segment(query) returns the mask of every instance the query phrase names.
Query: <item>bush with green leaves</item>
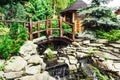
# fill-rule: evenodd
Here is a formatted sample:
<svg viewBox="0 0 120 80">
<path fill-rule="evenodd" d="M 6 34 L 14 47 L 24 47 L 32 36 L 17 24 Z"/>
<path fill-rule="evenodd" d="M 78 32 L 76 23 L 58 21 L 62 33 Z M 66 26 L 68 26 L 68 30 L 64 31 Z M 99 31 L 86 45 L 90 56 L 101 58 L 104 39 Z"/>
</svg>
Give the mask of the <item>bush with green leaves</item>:
<svg viewBox="0 0 120 80">
<path fill-rule="evenodd" d="M 8 58 L 9 57 L 11 53 L 12 47 L 13 42 L 8 35 L 3 36 L 0 40 L 0 58 Z"/>
<path fill-rule="evenodd" d="M 11 26 L 10 31 L 11 32 L 7 35 L 3 36 L 0 40 L 0 58 L 8 58 L 13 55 L 17 55 L 20 48 L 27 39 L 28 41 L 28 33 L 26 29 L 25 28 L 24 29 L 22 25 L 18 24 L 13 24 L 13 26 Z"/>
<path fill-rule="evenodd" d="M 0 22 L 0 36 L 2 36 L 8 34 L 9 30 L 10 29 L 6 27 L 4 23 Z"/>
<path fill-rule="evenodd" d="M 113 41 L 120 40 L 120 30 L 112 30 L 108 32 L 105 32 L 98 30 L 96 31 L 96 35 L 98 38 L 107 39 L 111 41 Z"/>
</svg>

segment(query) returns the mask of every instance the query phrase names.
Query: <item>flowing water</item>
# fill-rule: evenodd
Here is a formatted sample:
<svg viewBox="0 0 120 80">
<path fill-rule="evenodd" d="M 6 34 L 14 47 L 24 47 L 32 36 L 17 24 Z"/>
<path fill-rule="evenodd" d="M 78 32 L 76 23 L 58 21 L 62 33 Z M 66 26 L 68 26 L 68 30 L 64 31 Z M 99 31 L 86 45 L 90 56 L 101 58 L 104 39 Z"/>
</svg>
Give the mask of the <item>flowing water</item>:
<svg viewBox="0 0 120 80">
<path fill-rule="evenodd" d="M 62 64 L 63 63 L 59 64 L 61 63 L 55 63 L 54 61 L 54 67 L 50 62 L 51 65 L 48 64 L 47 68 L 46 69 L 50 74 L 52 76 L 56 78 L 56 80 L 97 80 L 96 75 L 90 67 L 91 67 L 91 63 L 90 65 L 88 61 L 91 61 L 87 59 L 89 58 L 82 58 L 84 59 L 79 59 L 80 67 L 77 71 L 69 71 L 68 65 L 64 63 Z"/>
</svg>

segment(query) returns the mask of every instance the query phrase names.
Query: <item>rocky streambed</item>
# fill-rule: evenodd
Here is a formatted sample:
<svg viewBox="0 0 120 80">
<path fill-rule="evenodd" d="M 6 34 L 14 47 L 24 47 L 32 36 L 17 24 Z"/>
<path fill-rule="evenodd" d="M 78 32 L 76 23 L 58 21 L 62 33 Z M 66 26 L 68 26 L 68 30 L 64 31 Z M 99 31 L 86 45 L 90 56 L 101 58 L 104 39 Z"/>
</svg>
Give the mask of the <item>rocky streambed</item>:
<svg viewBox="0 0 120 80">
<path fill-rule="evenodd" d="M 51 49 L 47 49 L 42 53 L 44 54 L 39 54 L 37 51 L 37 47 L 39 48 L 37 45 L 30 41 L 27 41 L 21 48 L 19 52 L 20 54 L 20 56 L 14 56 L 10 58 L 10 59 L 6 61 L 4 60 L 0 60 L 0 66 L 2 66 L 5 68 L 1 71 L 0 72 L 0 79 L 10 80 L 109 80 L 113 78 L 116 80 L 120 80 L 120 41 L 112 42 L 110 42 L 104 39 L 102 39 L 95 41 L 89 39 L 83 38 L 79 38 L 81 39 L 76 39 L 73 43 L 65 47 L 58 49 L 60 50 L 51 51 L 53 53 L 54 57 L 50 59 L 47 60 L 45 57 L 46 57 L 46 54 L 50 53 L 50 50 Z M 110 76 L 105 76 L 108 75 Z"/>
</svg>

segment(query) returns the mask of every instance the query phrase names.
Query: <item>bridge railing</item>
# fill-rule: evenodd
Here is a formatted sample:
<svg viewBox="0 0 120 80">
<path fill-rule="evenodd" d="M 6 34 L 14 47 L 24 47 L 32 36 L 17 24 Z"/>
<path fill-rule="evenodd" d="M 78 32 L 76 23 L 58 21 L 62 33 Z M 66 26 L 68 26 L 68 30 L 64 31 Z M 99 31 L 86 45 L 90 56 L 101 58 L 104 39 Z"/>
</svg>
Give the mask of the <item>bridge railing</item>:
<svg viewBox="0 0 120 80">
<path fill-rule="evenodd" d="M 59 37 L 64 37 L 64 32 L 66 31 L 64 31 L 62 23 L 68 24 L 69 25 L 72 32 L 70 32 L 71 36 L 71 38 L 69 37 L 67 37 L 74 41 L 75 37 L 74 33 L 75 34 L 74 30 L 75 32 L 75 26 L 73 22 L 73 24 L 67 23 L 69 22 L 64 22 L 62 18 L 62 17 L 59 16 L 57 20 L 56 18 L 57 23 L 58 21 L 58 26 L 54 28 L 53 27 L 53 21 L 56 21 L 54 20 L 52 20 L 48 18 L 48 17 L 47 15 L 46 20 L 42 20 L 42 21 L 39 20 L 35 22 L 34 23 L 30 17 L 28 21 L 28 22 L 21 21 L 9 20 L 0 20 L 0 22 L 7 23 L 19 23 L 23 25 L 23 26 L 28 28 L 29 36 L 29 40 L 34 40 L 32 39 L 38 38 L 44 36 L 42 34 L 43 32 L 46 37 L 47 38 L 51 36 L 53 36 L 51 35 L 55 32 L 54 31 L 58 30 L 59 32 Z M 37 28 L 37 30 L 34 30 L 34 28 Z M 43 27 L 44 25 L 44 29 Z M 42 30 L 41 28 L 42 26 Z"/>
<path fill-rule="evenodd" d="M 36 39 L 37 38 L 38 38 L 42 36 L 41 33 L 44 33 L 46 37 L 47 38 L 51 36 L 52 36 L 53 32 L 54 34 L 54 30 L 56 31 L 57 29 L 59 32 L 59 37 L 64 37 L 64 31 L 62 23 L 65 22 L 63 23 L 68 24 L 69 25 L 72 32 L 71 33 L 71 40 L 73 40 L 74 42 L 75 37 L 74 33 L 75 34 L 74 30 L 75 32 L 75 25 L 73 24 L 69 24 L 71 23 L 66 22 L 63 21 L 62 17 L 59 16 L 57 20 L 58 22 L 58 27 L 57 25 L 54 29 L 53 24 L 53 21 L 56 21 L 54 20 L 52 20 L 48 18 L 48 17 L 47 15 L 46 20 L 45 20 L 34 22 L 33 23 L 31 18 L 30 18 L 28 23 L 29 33 L 29 39 L 32 40 L 36 37 L 33 35 L 37 35 Z M 37 30 L 36 31 L 32 30 L 36 27 L 34 27 L 36 23 L 37 27 Z M 44 25 L 44 29 L 41 29 L 41 26 Z M 68 38 L 70 38 L 69 36 Z"/>
</svg>

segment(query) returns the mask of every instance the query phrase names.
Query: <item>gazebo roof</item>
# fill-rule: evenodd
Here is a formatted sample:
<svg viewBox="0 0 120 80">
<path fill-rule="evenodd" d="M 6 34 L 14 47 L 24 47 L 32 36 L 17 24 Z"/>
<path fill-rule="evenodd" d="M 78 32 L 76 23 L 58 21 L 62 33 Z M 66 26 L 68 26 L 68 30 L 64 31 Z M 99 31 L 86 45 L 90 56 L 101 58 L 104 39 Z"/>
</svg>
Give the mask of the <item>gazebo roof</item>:
<svg viewBox="0 0 120 80">
<path fill-rule="evenodd" d="M 80 0 L 76 0 L 75 2 L 62 11 L 61 14 L 63 14 L 70 11 L 76 11 L 81 8 L 86 8 L 87 6 L 87 5 L 84 1 Z"/>
</svg>

